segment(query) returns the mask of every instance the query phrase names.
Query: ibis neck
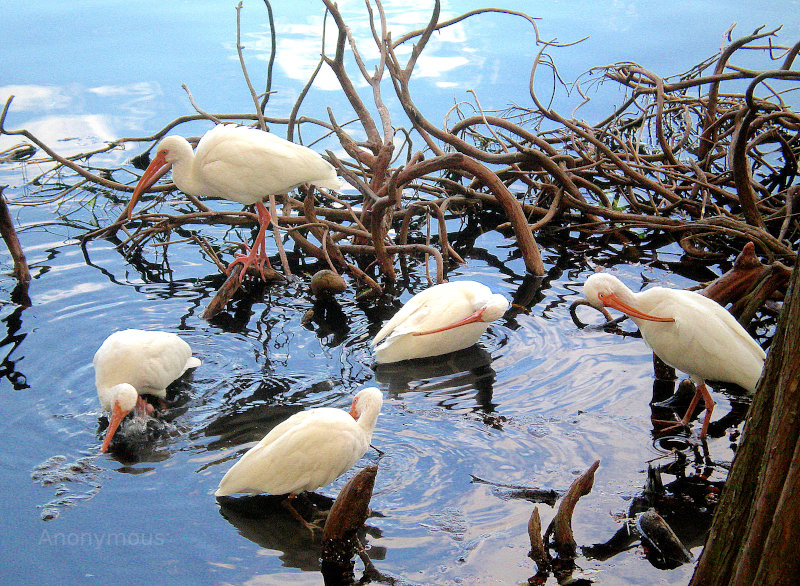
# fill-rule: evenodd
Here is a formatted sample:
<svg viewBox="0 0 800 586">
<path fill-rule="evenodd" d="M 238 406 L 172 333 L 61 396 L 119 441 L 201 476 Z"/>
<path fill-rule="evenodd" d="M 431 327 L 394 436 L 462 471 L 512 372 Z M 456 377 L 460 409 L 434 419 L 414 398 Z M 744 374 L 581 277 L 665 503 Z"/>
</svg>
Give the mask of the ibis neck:
<svg viewBox="0 0 800 586">
<path fill-rule="evenodd" d="M 642 300 L 638 294 L 626 287 L 614 291 L 614 295 L 621 301 L 633 307 L 642 311 L 645 311 L 642 306 Z"/>
<path fill-rule="evenodd" d="M 358 420 L 358 425 L 370 439 L 376 424 L 379 411 L 371 405 L 362 412 Z"/>
<path fill-rule="evenodd" d="M 183 144 L 178 154 L 172 162 L 172 175 L 173 181 L 180 191 L 186 194 L 197 196 L 203 194 L 202 184 L 198 179 L 198 175 L 195 163 L 195 156 L 189 143 L 185 141 L 185 149 Z"/>
<path fill-rule="evenodd" d="M 638 293 L 628 290 L 623 294 L 617 294 L 620 299 L 634 308 L 646 314 L 670 319 L 673 315 L 664 315 L 664 309 L 660 304 L 660 299 L 657 292 L 662 289 L 659 287 L 654 287 Z M 643 324 L 646 326 L 659 322 L 645 319 L 640 317 L 629 316 L 640 328 Z"/>
</svg>

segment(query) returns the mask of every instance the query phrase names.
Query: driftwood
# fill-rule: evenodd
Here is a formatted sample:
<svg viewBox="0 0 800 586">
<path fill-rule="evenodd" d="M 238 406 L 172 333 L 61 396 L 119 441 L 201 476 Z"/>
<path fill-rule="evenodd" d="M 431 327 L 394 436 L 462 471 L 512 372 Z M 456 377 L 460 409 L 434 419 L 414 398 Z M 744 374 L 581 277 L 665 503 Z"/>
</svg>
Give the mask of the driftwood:
<svg viewBox="0 0 800 586">
<path fill-rule="evenodd" d="M 766 274 L 770 269 L 759 260 L 755 253 L 755 246 L 752 242 L 748 242 L 734 261 L 733 268 L 709 284 L 702 290 L 702 294 L 716 301 L 724 306 L 737 300 L 742 296 L 742 292 L 751 290 Z"/>
<path fill-rule="evenodd" d="M 378 466 L 371 465 L 364 468 L 346 484 L 335 501 L 328 515 L 323 532 L 322 563 L 322 572 L 326 584 L 352 584 L 354 580 L 353 570 L 354 566 L 352 559 L 355 553 L 360 552 L 363 548 L 358 540 L 356 533 L 363 525 L 369 514 L 369 506 Z"/>
<path fill-rule="evenodd" d="M 577 552 L 577 545 L 574 539 L 571 525 L 574 509 L 580 497 L 587 495 L 592 490 L 595 472 L 599 466 L 599 460 L 593 463 L 586 471 L 573 482 L 560 502 L 557 513 L 545 532 L 544 539 L 549 542 L 549 538 L 552 534 L 552 545 L 560 559 L 573 559 Z"/>
<path fill-rule="evenodd" d="M 203 318 L 208 320 L 225 310 L 228 303 L 233 297 L 239 289 L 241 282 L 240 275 L 243 269 L 241 264 L 237 264 L 232 267 L 228 276 L 223 284 L 212 299 L 202 314 Z M 264 275 L 269 282 L 276 280 L 283 280 L 283 276 L 278 272 L 271 268 L 265 267 L 263 271 Z M 251 267 L 252 271 L 256 272 L 255 267 Z"/>
<path fill-rule="evenodd" d="M 730 303 L 734 304 L 730 311 L 745 325 L 751 320 L 756 311 L 747 309 L 752 305 L 757 308 L 761 307 L 763 302 L 775 295 L 779 291 L 785 289 L 792 270 L 779 262 L 774 262 L 768 265 L 763 264 L 755 254 L 755 246 L 752 242 L 748 242 L 737 257 L 732 268 L 709 284 L 700 292 L 724 306 Z M 785 293 L 779 293 L 778 297 L 782 299 Z M 755 304 L 749 303 L 755 296 Z"/>
<path fill-rule="evenodd" d="M 538 572 L 540 574 L 547 571 L 550 567 L 550 561 L 544 545 L 541 528 L 541 522 L 538 507 L 534 508 L 528 523 L 528 532 L 531 548 L 528 555 L 536 563 Z"/>
</svg>

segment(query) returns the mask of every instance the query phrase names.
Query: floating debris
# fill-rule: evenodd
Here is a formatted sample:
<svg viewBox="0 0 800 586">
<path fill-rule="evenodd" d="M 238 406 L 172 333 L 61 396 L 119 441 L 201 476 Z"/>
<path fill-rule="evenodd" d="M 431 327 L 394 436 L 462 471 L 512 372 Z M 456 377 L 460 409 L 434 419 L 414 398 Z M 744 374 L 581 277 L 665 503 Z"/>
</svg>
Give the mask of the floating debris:
<svg viewBox="0 0 800 586">
<path fill-rule="evenodd" d="M 56 485 L 54 500 L 39 506 L 42 510 L 41 517 L 43 521 L 49 521 L 58 517 L 62 509 L 91 498 L 100 491 L 99 474 L 101 468 L 94 463 L 96 456 L 87 456 L 80 458 L 74 462 L 68 462 L 66 456 L 56 455 L 35 466 L 31 474 L 32 481 L 40 483 L 44 487 Z M 85 491 L 75 491 L 74 484 L 85 485 Z"/>
<path fill-rule="evenodd" d="M 651 561 L 656 567 L 674 568 L 693 560 L 692 554 L 688 551 L 669 525 L 654 509 L 650 508 L 636 517 L 635 526 L 641 537 L 643 545 L 649 558 L 654 557 Z"/>
<path fill-rule="evenodd" d="M 324 295 L 333 295 L 344 292 L 347 288 L 346 282 L 342 276 L 328 269 L 324 269 L 317 272 L 312 276 L 310 284 L 312 292 L 316 297 L 320 297 Z"/>
</svg>

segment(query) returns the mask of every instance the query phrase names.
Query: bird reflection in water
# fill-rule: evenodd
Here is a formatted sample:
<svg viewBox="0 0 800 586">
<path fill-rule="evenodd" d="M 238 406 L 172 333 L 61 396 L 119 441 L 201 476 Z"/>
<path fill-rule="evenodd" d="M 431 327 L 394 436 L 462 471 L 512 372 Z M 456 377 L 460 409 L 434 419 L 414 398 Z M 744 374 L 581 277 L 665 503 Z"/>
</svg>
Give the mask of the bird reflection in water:
<svg viewBox="0 0 800 586">
<path fill-rule="evenodd" d="M 217 497 L 217 501 L 220 505 L 220 513 L 241 535 L 264 549 L 282 552 L 280 558 L 284 567 L 295 568 L 305 571 L 317 571 L 321 569 L 320 558 L 322 545 L 319 538 L 313 538 L 307 531 L 298 531 L 298 522 L 282 504 L 286 495 L 271 495 L 261 494 L 241 497 Z M 314 492 L 300 494 L 294 501 L 293 505 L 304 517 L 311 517 L 314 509 L 328 511 L 332 505 L 333 499 Z M 357 535 L 362 544 L 367 544 L 367 537 L 380 538 L 382 534 L 380 529 L 366 525 L 358 531 Z M 371 545 L 365 549 L 372 560 L 384 560 L 386 555 L 386 548 Z"/>
<path fill-rule="evenodd" d="M 377 381 L 393 395 L 409 392 L 447 393 L 448 397 L 443 403 L 444 408 L 450 407 L 454 398 L 460 405 L 468 397 L 474 399 L 473 411 L 482 415 L 487 424 L 498 426 L 502 421 L 494 414 L 496 405 L 493 401 L 493 386 L 496 379 L 496 373 L 492 366 L 492 358 L 488 351 L 476 344 L 468 348 L 442 356 L 373 365 Z"/>
</svg>

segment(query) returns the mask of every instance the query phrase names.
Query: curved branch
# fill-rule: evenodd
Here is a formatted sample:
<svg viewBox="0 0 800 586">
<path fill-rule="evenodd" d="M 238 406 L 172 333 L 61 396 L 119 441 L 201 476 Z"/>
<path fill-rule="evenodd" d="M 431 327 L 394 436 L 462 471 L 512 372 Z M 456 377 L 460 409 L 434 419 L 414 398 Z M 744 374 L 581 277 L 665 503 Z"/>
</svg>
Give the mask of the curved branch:
<svg viewBox="0 0 800 586">
<path fill-rule="evenodd" d="M 756 105 L 754 99 L 755 88 L 767 79 L 800 79 L 800 72 L 783 70 L 773 70 L 763 72 L 754 78 L 748 87 L 745 94 L 746 105 L 741 114 L 741 120 L 731 140 L 730 163 L 742 208 L 743 213 L 748 223 L 763 230 L 765 226 L 757 207 L 753 190 L 750 168 L 746 159 L 747 146 L 752 124 L 759 109 Z"/>
</svg>

